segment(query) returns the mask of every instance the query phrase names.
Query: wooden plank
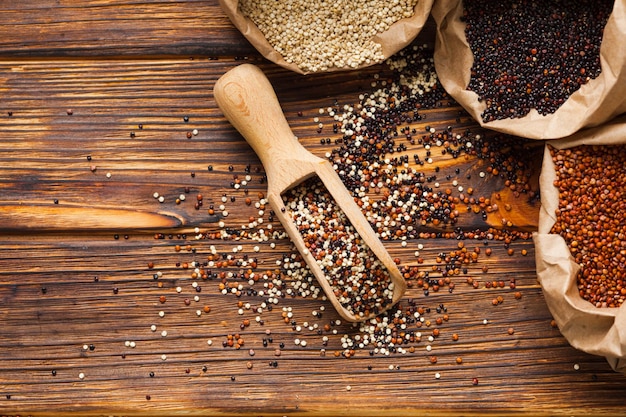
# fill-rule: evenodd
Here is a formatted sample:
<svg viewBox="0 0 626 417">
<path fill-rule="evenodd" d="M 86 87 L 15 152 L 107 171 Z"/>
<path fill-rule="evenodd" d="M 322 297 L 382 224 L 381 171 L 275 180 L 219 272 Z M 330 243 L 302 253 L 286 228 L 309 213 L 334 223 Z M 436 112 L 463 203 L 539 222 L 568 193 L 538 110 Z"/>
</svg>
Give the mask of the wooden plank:
<svg viewBox="0 0 626 417">
<path fill-rule="evenodd" d="M 575 351 L 550 324 L 551 319 L 535 277 L 532 245 L 529 240 L 514 241 L 515 256 L 509 256 L 502 242 L 490 242 L 493 254 L 468 267 L 467 275 L 455 276 L 456 291 L 425 292 L 414 284 L 406 296 L 431 309 L 428 319 L 435 321 L 439 304 L 447 306 L 450 320 L 442 324 L 431 353 L 426 351 L 428 329 L 412 354 L 370 355 L 367 347 L 348 360 L 342 356 L 341 336 L 360 334 L 345 323 L 334 327 L 338 332 L 296 331 L 282 320 L 282 307 L 291 308 L 297 324 L 322 327 L 338 317 L 327 302 L 299 297 L 281 299 L 275 309 L 259 314 L 265 324 L 257 324 L 254 309 L 264 301 L 262 296 L 220 294 L 220 279 L 200 281 L 201 293 L 194 292 L 190 269 L 183 269 L 184 262 L 206 261 L 213 245 L 220 256 L 255 257 L 259 274 L 275 268 L 293 250 L 284 238 L 275 241 L 276 247 L 249 240 L 194 239 L 196 226 L 203 233 L 219 233 L 218 218 L 207 215 L 207 204 L 221 205 L 224 193 L 229 216 L 221 219 L 232 229 L 240 229 L 257 210 L 245 204 L 243 191 L 231 188 L 234 176 L 252 175 L 247 194 L 256 202 L 264 191 L 263 170 L 252 151 L 222 117 L 211 98 L 212 83 L 236 61 L 184 60 L 99 61 L 82 59 L 58 61 L 10 61 L 1 66 L 8 112 L 0 120 L 3 151 L 0 166 L 0 207 L 36 205 L 49 214 L 33 219 L 32 225 L 5 226 L 0 251 L 0 287 L 3 360 L 0 364 L 0 398 L 4 409 L 44 415 L 50 409 L 81 413 L 167 414 L 203 410 L 210 413 L 327 415 L 341 404 L 347 415 L 367 415 L 384 408 L 406 414 L 408 410 L 498 412 L 562 413 L 585 405 L 599 415 L 621 406 L 624 378 L 610 371 L 604 360 Z M 335 89 L 341 75 L 301 78 L 268 65 L 262 66 L 274 81 L 286 115 L 303 144 L 321 157 L 335 146 L 319 139 L 333 136 L 327 129 L 317 134 L 316 111 L 337 101 L 349 103 L 368 86 L 374 70 L 361 71 Z M 436 257 L 458 247 L 455 239 L 412 240 L 405 249 L 397 242 L 384 242 L 393 256 L 426 272 L 437 266 Z M 160 223 L 148 231 L 113 223 L 99 231 L 91 226 L 102 220 L 96 210 L 132 210 L 181 218 L 182 227 L 161 229 Z M 474 173 L 484 169 L 480 159 L 454 160 L 438 155 L 441 177 L 457 168 Z M 429 124 L 441 130 L 460 114 L 457 106 L 431 111 L 417 129 Z M 533 231 L 537 206 L 518 200 L 519 227 Z M 485 288 L 484 282 L 513 278 L 523 298 L 516 300 L 509 288 Z M 465 212 L 459 224 L 466 230 L 489 227 L 479 216 Z M 485 192 L 503 187 L 498 177 L 484 182 L 475 174 L 469 182 Z M 74 220 L 65 224 L 50 221 L 56 209 L 77 208 Z M 228 334 L 240 333 L 247 342 L 241 350 L 221 347 Z M 462 116 L 455 128 L 465 130 L 474 123 Z M 196 194 L 202 194 L 205 206 L 197 211 L 193 205 Z M 236 276 L 243 267 L 212 268 Z M 468 275 L 482 283 L 478 290 L 464 283 Z M 424 264 L 418 264 L 414 251 L 421 242 Z M 294 345 L 295 337 L 309 341 L 305 349 Z M 326 307 L 322 318 L 315 318 L 310 311 Z M 245 317 L 254 323 L 243 331 L 239 327 Z M 238 302 L 252 304 L 240 316 Z M 505 301 L 497 307 L 490 303 L 500 294 Z M 269 328 L 273 343 L 261 344 Z M 163 204 L 154 199 L 154 191 L 167 198 Z M 174 201 L 181 193 L 189 197 L 178 205 Z M 211 307 L 210 313 L 195 314 L 206 305 Z M 248 289 L 247 281 L 234 278 L 225 281 L 236 281 Z M 459 333 L 459 342 L 451 341 L 451 333 Z M 186 133 L 194 129 L 200 132 L 188 139 Z M 280 358 L 273 353 L 284 342 Z M 303 85 L 296 95 L 294 85 Z M 268 366 L 276 359 L 278 368 Z"/>
<path fill-rule="evenodd" d="M 220 75 L 243 61 L 259 64 L 273 82 L 289 123 L 304 146 L 322 158 L 337 146 L 329 121 L 317 132 L 318 108 L 355 103 L 360 93 L 370 91 L 374 73 L 387 76 L 382 66 L 348 73 L 299 76 L 262 61 L 225 18 L 215 1 L 96 1 L 75 2 L 26 0 L 0 3 L 0 406 L 3 415 L 342 415 L 513 415 L 614 415 L 622 413 L 626 377 L 611 371 L 605 360 L 572 349 L 553 325 L 536 279 L 533 246 L 528 234 L 536 229 L 537 200 L 514 197 L 498 176 L 479 177 L 488 163 L 479 157 L 457 158 L 433 153 L 434 164 L 418 168 L 437 177 L 443 190 L 455 181 L 474 188 L 477 196 L 500 196 L 500 208 L 484 218 L 461 206 L 458 227 L 465 231 L 501 228 L 504 218 L 522 235 L 508 245 L 498 240 L 464 240 L 467 249 L 482 248 L 479 258 L 451 277 L 455 290 L 424 291 L 414 277 L 403 302 L 430 308 L 423 324 L 409 323 L 409 331 L 422 332 L 422 340 L 404 344 L 408 353 L 370 354 L 371 347 L 358 348 L 350 359 L 345 357 L 342 336 L 363 337 L 364 331 L 339 322 L 328 301 L 303 295 L 279 297 L 270 311 L 265 288 L 282 284 L 285 295 L 308 278 L 281 273 L 281 283 L 268 279 L 294 252 L 289 240 L 279 234 L 264 242 L 237 233 L 259 216 L 280 232 L 280 224 L 257 210 L 265 190 L 263 170 L 256 156 L 216 109 L 211 88 Z M 401 265 L 439 276 L 442 255 L 460 249 L 457 239 L 411 238 L 406 245 L 388 239 L 383 243 Z M 457 105 L 424 111 L 425 119 L 410 127 L 480 131 Z M 536 185 L 542 146 L 538 141 L 524 148 L 534 158 L 532 183 Z M 240 349 L 222 346 L 236 332 L 246 341 Z M 450 225 L 419 229 L 427 234 L 452 232 Z M 241 285 L 240 295 L 222 291 L 221 285 Z M 208 273 L 206 279 L 194 276 L 194 262 Z M 237 189 L 232 184 L 250 174 L 247 186 Z M 403 154 L 425 153 L 419 146 L 408 146 Z M 254 283 L 242 275 L 251 271 L 262 277 Z M 477 289 L 467 283 L 468 276 L 479 283 Z M 283 307 L 294 316 L 285 322 Z M 436 326 L 441 334 L 427 341 Z M 295 338 L 308 341 L 306 346 L 294 344 Z M 492 280 L 506 285 L 487 286 Z"/>
<path fill-rule="evenodd" d="M 13 57 L 45 56 L 50 57 L 75 56 L 162 56 L 166 55 L 201 56 L 247 55 L 255 51 L 227 19 L 216 1 L 164 1 L 90 0 L 82 2 L 44 0 L 44 1 L 3 2 L 0 6 L 0 56 Z"/>
</svg>

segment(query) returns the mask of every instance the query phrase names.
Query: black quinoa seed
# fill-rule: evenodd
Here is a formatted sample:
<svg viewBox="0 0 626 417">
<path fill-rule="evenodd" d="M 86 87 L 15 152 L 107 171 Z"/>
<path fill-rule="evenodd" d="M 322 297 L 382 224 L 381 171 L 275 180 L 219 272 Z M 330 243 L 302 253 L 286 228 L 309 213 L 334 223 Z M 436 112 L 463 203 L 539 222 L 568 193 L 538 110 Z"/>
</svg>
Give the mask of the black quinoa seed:
<svg viewBox="0 0 626 417">
<path fill-rule="evenodd" d="M 482 1 L 478 0 L 465 0 L 464 7 L 465 34 L 474 58 L 468 90 L 475 92 L 486 105 L 486 109 L 481 116 L 484 122 L 504 119 L 525 117 L 533 107 L 542 115 L 552 114 L 582 85 L 597 77 L 601 71 L 599 54 L 604 27 L 611 12 L 613 0 L 558 0 L 547 2 L 537 2 L 529 0 Z"/>
</svg>

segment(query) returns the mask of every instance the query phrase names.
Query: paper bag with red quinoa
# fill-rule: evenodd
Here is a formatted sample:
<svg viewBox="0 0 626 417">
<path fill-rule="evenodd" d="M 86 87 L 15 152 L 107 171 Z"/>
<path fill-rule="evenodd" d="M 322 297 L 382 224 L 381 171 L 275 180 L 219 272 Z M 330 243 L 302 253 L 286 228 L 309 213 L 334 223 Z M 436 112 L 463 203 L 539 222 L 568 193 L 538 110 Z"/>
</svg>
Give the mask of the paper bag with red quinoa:
<svg viewBox="0 0 626 417">
<path fill-rule="evenodd" d="M 599 52 L 601 73 L 596 77 L 581 85 L 579 89 L 569 94 L 563 94 L 565 100 L 556 111 L 548 112 L 543 115 L 532 107 L 528 113 L 520 111 L 521 106 L 505 107 L 514 112 L 527 113 L 522 117 L 497 119 L 486 122 L 483 118 L 483 113 L 488 107 L 485 99 L 479 101 L 478 94 L 467 89 L 470 82 L 474 61 L 474 54 L 471 49 L 465 33 L 466 23 L 462 21 L 464 6 L 462 0 L 438 0 L 433 4 L 432 15 L 437 25 L 437 35 L 434 58 L 437 72 L 444 88 L 456 100 L 484 127 L 522 137 L 534 139 L 553 139 L 566 137 L 584 128 L 598 126 L 625 112 L 626 112 L 626 49 L 623 45 L 626 38 L 626 2 L 616 1 L 605 25 Z M 488 60 L 489 69 L 494 62 L 501 73 L 510 68 L 510 73 L 514 73 L 518 64 L 509 59 L 496 59 Z M 520 52 L 528 54 L 524 59 L 534 59 L 533 53 L 541 55 L 542 51 L 532 50 Z M 494 44 L 507 42 L 507 39 L 493 39 Z M 528 28 L 536 33 L 545 32 L 539 28 Z M 496 77 L 496 71 L 490 70 L 484 73 Z M 475 28 L 475 31 L 487 31 L 493 28 Z M 564 38 L 566 34 L 556 33 L 556 39 Z M 537 90 L 523 92 L 533 96 Z M 559 68 L 572 68 L 570 64 Z M 545 56 L 555 56 L 548 51 Z M 513 87 L 514 91 L 519 91 L 520 87 Z M 510 39 L 518 46 L 519 41 Z M 539 7 L 543 7 L 544 3 L 539 3 Z M 551 66 L 547 71 L 554 71 Z"/>
<path fill-rule="evenodd" d="M 605 357 L 612 368 L 619 372 L 626 373 L 626 304 L 619 307 L 599 307 L 584 299 L 579 292 L 578 272 L 581 267 L 575 260 L 565 239 L 559 234 L 553 233 L 553 228 L 557 220 L 557 210 L 559 210 L 559 191 L 554 183 L 557 178 L 556 167 L 550 151 L 550 145 L 556 149 L 572 149 L 579 146 L 606 145 L 620 145 L 626 147 L 626 116 L 622 116 L 601 127 L 581 131 L 567 138 L 546 143 L 540 181 L 540 186 L 542 206 L 540 212 L 538 232 L 533 235 L 535 246 L 537 273 L 548 306 L 562 334 L 572 346 L 588 353 Z"/>
<path fill-rule="evenodd" d="M 410 17 L 401 19 L 393 24 L 384 32 L 373 36 L 372 41 L 380 45 L 385 60 L 411 43 L 421 31 L 430 15 L 430 11 L 434 0 L 419 0 L 414 9 L 414 14 Z M 301 74 L 307 74 L 313 72 L 304 70 L 294 63 L 287 62 L 283 57 L 270 43 L 252 20 L 243 14 L 240 9 L 238 0 L 219 0 L 220 5 L 231 21 L 254 47 L 267 59 L 285 68 Z M 348 67 L 338 68 L 334 66 L 323 72 L 350 70 L 366 67 L 380 62 L 362 63 L 358 68 Z"/>
</svg>

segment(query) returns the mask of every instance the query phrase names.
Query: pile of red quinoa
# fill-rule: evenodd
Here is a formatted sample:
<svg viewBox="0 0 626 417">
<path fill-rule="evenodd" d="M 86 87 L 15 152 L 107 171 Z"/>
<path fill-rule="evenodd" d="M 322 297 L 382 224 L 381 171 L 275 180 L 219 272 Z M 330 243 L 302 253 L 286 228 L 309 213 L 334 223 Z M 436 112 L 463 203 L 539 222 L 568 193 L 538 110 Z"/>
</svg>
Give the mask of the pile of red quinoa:
<svg viewBox="0 0 626 417">
<path fill-rule="evenodd" d="M 580 296 L 597 307 L 620 307 L 626 298 L 626 225 L 624 221 L 626 214 L 626 146 L 581 146 L 564 150 L 551 149 L 552 158 L 556 167 L 557 178 L 553 184 L 559 191 L 559 203 L 556 212 L 556 221 L 551 232 L 563 236 L 575 260 L 581 267 L 577 279 Z"/>
</svg>

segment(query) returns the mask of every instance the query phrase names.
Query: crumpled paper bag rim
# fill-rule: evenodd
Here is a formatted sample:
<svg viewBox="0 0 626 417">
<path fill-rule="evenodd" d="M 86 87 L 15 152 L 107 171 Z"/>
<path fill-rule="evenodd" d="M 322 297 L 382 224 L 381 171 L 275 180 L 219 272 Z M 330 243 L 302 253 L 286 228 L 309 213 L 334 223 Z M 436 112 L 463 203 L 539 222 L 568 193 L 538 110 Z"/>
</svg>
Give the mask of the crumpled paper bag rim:
<svg viewBox="0 0 626 417">
<path fill-rule="evenodd" d="M 434 0 L 418 0 L 412 17 L 402 19 L 396 22 L 385 32 L 374 36 L 371 40 L 382 45 L 383 61 L 410 44 L 422 30 L 429 16 Z M 310 74 L 314 72 L 304 71 L 295 64 L 286 62 L 280 53 L 275 50 L 255 24 L 250 19 L 239 12 L 238 7 L 238 0 L 219 0 L 220 5 L 233 24 L 259 52 L 267 59 L 282 67 L 301 74 Z M 381 62 L 372 62 L 363 64 L 356 68 L 347 67 L 343 68 L 334 67 L 322 72 L 348 71 L 361 69 Z"/>
<path fill-rule="evenodd" d="M 538 231 L 532 236 L 535 246 L 537 273 L 549 309 L 563 335 L 573 347 L 591 354 L 605 357 L 610 366 L 616 371 L 626 373 L 626 307 L 612 308 L 598 308 L 580 297 L 578 292 L 576 274 L 579 268 L 569 250 L 564 239 L 559 235 L 549 233 L 556 220 L 555 211 L 558 207 L 559 191 L 553 184 L 556 174 L 549 148 L 565 149 L 578 146 L 626 144 L 626 116 L 621 116 L 612 122 L 600 127 L 583 130 L 567 138 L 554 141 L 546 142 L 540 180 L 542 206 L 540 211 Z"/>
<path fill-rule="evenodd" d="M 437 33 L 434 57 L 436 69 L 444 89 L 483 127 L 521 137 L 532 139 L 554 139 L 566 137 L 584 128 L 598 126 L 626 111 L 626 50 L 623 46 L 623 41 L 626 37 L 626 2 L 615 1 L 613 11 L 606 24 L 600 50 L 601 74 L 581 87 L 569 97 L 557 111 L 550 115 L 542 116 L 534 108 L 523 118 L 497 120 L 486 123 L 482 121 L 481 114 L 487 106 L 484 102 L 479 102 L 476 93 L 466 90 L 470 77 L 470 72 L 473 62 L 473 55 L 466 40 L 464 31 L 465 25 L 459 18 L 463 11 L 462 0 L 438 0 L 434 3 L 431 13 L 437 25 Z"/>
</svg>

